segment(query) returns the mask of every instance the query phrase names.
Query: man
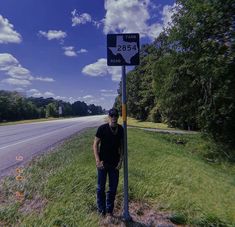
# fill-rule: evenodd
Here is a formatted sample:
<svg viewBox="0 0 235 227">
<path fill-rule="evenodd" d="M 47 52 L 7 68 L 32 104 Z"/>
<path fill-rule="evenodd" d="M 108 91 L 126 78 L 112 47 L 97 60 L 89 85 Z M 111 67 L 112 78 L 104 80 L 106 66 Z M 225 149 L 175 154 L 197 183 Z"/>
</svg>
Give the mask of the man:
<svg viewBox="0 0 235 227">
<path fill-rule="evenodd" d="M 123 135 L 124 131 L 121 125 L 118 124 L 118 116 L 119 118 L 118 110 L 114 108 L 109 110 L 108 117 L 109 122 L 100 126 L 97 130 L 93 146 L 94 153 L 98 175 L 97 192 L 97 203 L 98 211 L 103 217 L 106 213 L 112 217 L 114 207 L 114 203 L 118 184 L 119 176 L 119 169 L 121 168 L 123 153 Z M 107 176 L 108 174 L 109 181 L 109 189 L 105 195 L 105 188 Z"/>
</svg>

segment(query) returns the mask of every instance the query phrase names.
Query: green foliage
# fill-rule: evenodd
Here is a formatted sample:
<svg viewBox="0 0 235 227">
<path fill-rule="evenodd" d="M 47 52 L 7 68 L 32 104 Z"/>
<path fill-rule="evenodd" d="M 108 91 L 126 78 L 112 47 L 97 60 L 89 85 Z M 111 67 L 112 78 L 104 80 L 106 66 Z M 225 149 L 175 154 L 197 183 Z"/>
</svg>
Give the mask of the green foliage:
<svg viewBox="0 0 235 227">
<path fill-rule="evenodd" d="M 88 107 L 86 103 L 84 102 L 77 101 L 73 103 L 72 106 L 74 114 L 80 116 L 84 116 L 88 114 Z"/>
<path fill-rule="evenodd" d="M 0 121 L 11 121 L 16 120 L 31 119 L 38 118 L 39 116 L 39 112 L 35 105 L 30 101 L 28 101 L 18 93 L 16 92 L 0 91 Z"/>
<path fill-rule="evenodd" d="M 161 112 L 163 116 L 168 122 L 174 126 L 181 127 L 199 128 L 212 135 L 215 141 L 221 143 L 227 147 L 232 147 L 235 143 L 235 93 L 234 89 L 235 83 L 235 78 L 233 74 L 234 66 L 234 42 L 232 42 L 232 36 L 234 33 L 234 17 L 233 15 L 234 5 L 233 1 L 210 1 L 180 0 L 178 3 L 178 12 L 175 14 L 172 26 L 167 32 L 166 40 L 162 44 L 162 48 L 166 50 L 158 62 L 155 65 L 154 73 L 155 87 Z"/>
<path fill-rule="evenodd" d="M 233 0 L 227 0 L 223 1 L 215 0 L 178 0 L 176 5 L 172 23 L 153 43 L 142 47 L 141 52 L 141 64 L 127 74 L 127 100 L 128 116 L 141 120 L 148 120 L 165 122 L 171 127 L 193 130 L 200 130 L 210 135 L 218 145 L 223 147 L 224 152 L 220 152 L 233 161 L 234 155 L 232 149 L 235 144 L 235 79 L 234 75 L 235 63 L 234 39 L 235 23 L 234 10 L 235 12 L 235 4 Z M 120 101 L 121 93 L 119 88 L 119 98 L 116 99 L 115 105 L 120 107 Z"/>
<path fill-rule="evenodd" d="M 103 114 L 104 112 L 101 106 L 97 106 L 93 104 L 88 105 L 84 102 L 78 101 L 72 104 L 65 102 L 61 100 L 56 100 L 52 98 L 46 98 L 46 99 L 42 97 L 38 98 L 31 97 L 27 98 L 22 96 L 20 93 L 0 90 L 0 122 L 7 121 L 14 121 L 21 120 L 42 118 L 49 117 L 59 117 L 59 107 L 63 108 L 61 116 L 79 116 L 94 115 Z"/>
<path fill-rule="evenodd" d="M 158 106 L 155 106 L 150 112 L 148 117 L 148 121 L 155 122 L 153 123 L 158 123 L 162 122 L 162 117 Z"/>
<path fill-rule="evenodd" d="M 56 103 L 49 103 L 46 107 L 46 117 L 58 117 L 58 110 L 57 112 L 58 109 L 58 105 L 57 107 Z"/>
</svg>

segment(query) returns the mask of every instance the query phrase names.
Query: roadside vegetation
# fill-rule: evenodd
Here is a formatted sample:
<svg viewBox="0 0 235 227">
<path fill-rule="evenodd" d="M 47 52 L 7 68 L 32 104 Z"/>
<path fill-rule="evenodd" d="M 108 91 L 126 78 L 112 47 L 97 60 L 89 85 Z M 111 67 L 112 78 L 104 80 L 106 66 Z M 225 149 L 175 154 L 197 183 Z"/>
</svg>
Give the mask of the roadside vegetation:
<svg viewBox="0 0 235 227">
<path fill-rule="evenodd" d="M 17 121 L 37 119 L 42 119 L 64 117 L 71 117 L 82 116 L 103 114 L 104 112 L 101 106 L 97 106 L 92 104 L 87 105 L 85 102 L 77 101 L 73 103 L 65 102 L 61 100 L 57 100 L 53 98 L 44 98 L 42 97 L 38 98 L 30 97 L 26 97 L 20 93 L 15 91 L 14 92 L 8 91 L 0 90 L 0 124 L 3 123 L 12 122 L 17 123 Z"/>
<path fill-rule="evenodd" d="M 199 134 L 189 135 L 175 135 L 155 133 L 132 128 L 128 130 L 129 174 L 129 193 L 131 201 L 148 203 L 156 212 L 167 211 L 172 222 L 184 224 L 206 226 L 235 226 L 235 206 L 234 201 L 235 197 L 235 187 L 234 183 L 235 167 L 227 162 L 212 162 L 207 160 L 206 156 L 213 148 L 213 144 Z M 19 223 L 23 226 L 98 226 L 99 218 L 96 213 L 96 172 L 92 149 L 92 143 L 96 129 L 91 129 L 69 140 L 49 154 L 43 155 L 31 162 L 23 172 L 24 180 L 17 182 L 14 176 L 9 177 L 1 182 L 0 190 L 1 194 L 0 213 L 0 224 L 7 226 L 15 226 Z M 121 176 L 117 198 L 118 203 L 122 203 L 122 189 L 123 179 L 121 170 Z M 16 200 L 15 194 L 16 190 L 23 190 L 26 199 L 21 202 Z"/>
<path fill-rule="evenodd" d="M 234 0 L 228 0 L 221 1 L 217 0 L 212 1 L 208 0 L 201 1 L 195 0 L 177 0 L 173 12 L 175 13 L 169 26 L 151 43 L 142 46 L 140 52 L 140 65 L 137 66 L 127 74 L 127 108 L 129 116 L 142 121 L 152 121 L 161 123 L 165 123 L 170 127 L 174 127 L 187 130 L 197 130 L 202 131 L 211 137 L 219 148 L 214 152 L 223 151 L 219 154 L 225 157 L 231 161 L 235 161 L 235 155 L 234 151 L 235 143 L 235 95 L 234 88 L 235 84 L 234 69 L 235 63 L 234 38 L 233 40 L 235 26 L 234 13 Z M 122 91 L 120 82 L 118 93 L 115 104 L 117 108 L 121 109 L 121 99 Z"/>
<path fill-rule="evenodd" d="M 156 123 L 149 121 L 145 121 L 137 120 L 134 118 L 129 117 L 128 116 L 127 121 L 128 126 L 137 127 L 147 128 L 160 129 L 165 129 L 169 130 L 170 129 L 175 129 L 170 127 L 167 124 L 163 123 Z M 122 124 L 122 120 L 120 117 L 120 124 Z"/>
<path fill-rule="evenodd" d="M 63 118 L 55 118 L 52 117 L 48 118 L 43 118 L 28 120 L 12 121 L 8 122 L 4 122 L 0 123 L 0 126 L 9 125 L 23 124 L 30 123 L 41 122 L 54 120 L 65 119 Z"/>
</svg>

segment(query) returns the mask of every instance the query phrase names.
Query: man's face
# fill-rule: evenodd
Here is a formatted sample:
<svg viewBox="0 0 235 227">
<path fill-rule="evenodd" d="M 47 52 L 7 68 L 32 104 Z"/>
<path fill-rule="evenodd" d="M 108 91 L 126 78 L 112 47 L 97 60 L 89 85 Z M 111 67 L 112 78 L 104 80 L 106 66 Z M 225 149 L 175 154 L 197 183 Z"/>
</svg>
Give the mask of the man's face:
<svg viewBox="0 0 235 227">
<path fill-rule="evenodd" d="M 112 126 L 116 126 L 118 121 L 118 115 L 116 114 L 112 114 L 110 115 L 109 116 L 109 121 L 111 125 Z"/>
</svg>

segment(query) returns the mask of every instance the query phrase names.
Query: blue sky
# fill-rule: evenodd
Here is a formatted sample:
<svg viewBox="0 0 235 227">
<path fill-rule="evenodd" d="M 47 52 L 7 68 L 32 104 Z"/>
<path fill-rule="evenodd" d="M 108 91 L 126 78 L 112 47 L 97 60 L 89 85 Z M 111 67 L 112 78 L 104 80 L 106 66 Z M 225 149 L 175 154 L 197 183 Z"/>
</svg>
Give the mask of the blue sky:
<svg viewBox="0 0 235 227">
<path fill-rule="evenodd" d="M 106 43 L 106 35 L 109 33 L 140 33 L 140 45 L 151 42 L 157 37 L 164 27 L 170 22 L 172 13 L 173 0 L 105 0 L 107 1 L 98 0 L 0 0 L 0 90 L 16 90 L 21 92 L 27 96 L 42 97 L 51 97 L 69 102 L 80 101 L 84 101 L 88 104 L 93 103 L 107 109 L 111 107 L 117 94 L 117 90 L 121 76 L 121 67 L 113 67 L 107 66 L 106 57 L 107 50 Z M 129 66 L 128 70 L 132 70 Z"/>
</svg>

